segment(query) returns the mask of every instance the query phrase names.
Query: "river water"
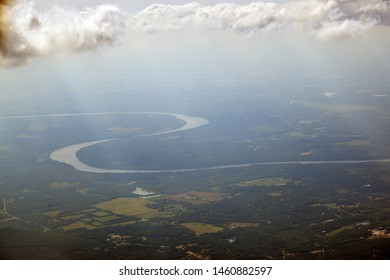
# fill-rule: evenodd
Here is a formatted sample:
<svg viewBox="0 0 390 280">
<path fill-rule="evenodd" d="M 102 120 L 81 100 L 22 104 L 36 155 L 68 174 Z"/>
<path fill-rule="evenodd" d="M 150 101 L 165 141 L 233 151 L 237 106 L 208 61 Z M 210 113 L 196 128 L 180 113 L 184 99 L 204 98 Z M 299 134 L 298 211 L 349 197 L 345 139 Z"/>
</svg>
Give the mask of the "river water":
<svg viewBox="0 0 390 280">
<path fill-rule="evenodd" d="M 201 168 L 158 170 L 145 170 L 123 169 L 114 169 L 100 168 L 88 165 L 79 160 L 76 155 L 79 150 L 98 144 L 114 140 L 115 139 L 103 139 L 105 140 L 100 140 L 82 143 L 69 146 L 60 149 L 53 152 L 50 157 L 53 160 L 73 166 L 76 170 L 85 172 L 96 173 L 110 173 L 115 174 L 128 173 L 132 174 L 163 173 L 174 173 L 181 172 L 202 171 L 222 169 L 233 168 L 241 168 L 255 166 L 278 165 L 295 165 L 299 164 L 303 165 L 326 164 L 351 164 L 374 163 L 389 163 L 390 159 L 355 160 L 313 161 L 288 161 L 268 162 L 246 163 L 242 164 L 222 165 Z M 185 125 L 176 129 L 143 135 L 140 136 L 149 136 L 172 133 L 193 129 L 206 125 L 209 123 L 206 119 L 179 114 L 155 112 L 142 113 L 145 114 L 156 114 L 169 115 L 185 122 Z"/>
<path fill-rule="evenodd" d="M 390 159 L 351 160 L 338 160 L 316 161 L 288 161 L 266 162 L 260 162 L 237 164 L 212 166 L 210 167 L 183 169 L 153 170 L 116 169 L 99 168 L 83 163 L 77 157 L 77 152 L 85 148 L 95 145 L 115 140 L 117 138 L 112 138 L 108 139 L 98 140 L 75 144 L 58 149 L 51 153 L 50 158 L 55 161 L 69 165 L 81 172 L 116 174 L 128 173 L 132 174 L 149 173 L 174 173 L 181 172 L 202 171 L 223 169 L 232 168 L 241 168 L 255 166 L 286 165 L 308 165 L 331 164 L 353 164 L 376 163 L 390 163 Z M 143 137 L 174 133 L 197 128 L 209 124 L 209 121 L 203 118 L 195 117 L 182 114 L 159 112 L 105 112 L 101 113 L 90 113 L 68 114 L 59 114 L 37 115 L 0 117 L 4 119 L 41 118 L 54 117 L 65 117 L 82 116 L 105 115 L 134 114 L 157 115 L 168 115 L 185 122 L 185 124 L 179 128 L 153 133 L 136 136 L 137 137 Z"/>
</svg>

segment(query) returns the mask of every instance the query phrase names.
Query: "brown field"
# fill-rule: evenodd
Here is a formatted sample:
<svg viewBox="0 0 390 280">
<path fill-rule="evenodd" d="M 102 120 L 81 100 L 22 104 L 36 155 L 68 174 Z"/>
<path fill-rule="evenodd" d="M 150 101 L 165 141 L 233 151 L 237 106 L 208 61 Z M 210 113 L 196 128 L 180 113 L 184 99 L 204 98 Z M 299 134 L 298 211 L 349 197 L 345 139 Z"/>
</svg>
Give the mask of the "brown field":
<svg viewBox="0 0 390 280">
<path fill-rule="evenodd" d="M 50 217 L 51 218 L 55 218 L 59 215 L 60 211 L 61 210 L 56 210 L 52 211 L 44 212 L 43 214 Z"/>
<path fill-rule="evenodd" d="M 129 216 L 134 216 L 138 217 L 142 219 L 146 219 L 156 217 L 160 217 L 164 216 L 164 214 L 155 209 L 148 207 L 151 203 L 151 201 L 140 198 L 133 198 L 121 197 L 108 201 L 97 204 L 96 207 L 113 213 L 118 215 Z"/>
<path fill-rule="evenodd" d="M 194 232 L 196 236 L 199 236 L 205 234 L 212 233 L 216 233 L 222 231 L 224 228 L 212 225 L 213 224 L 209 224 L 194 222 L 191 222 L 187 223 L 182 223 L 181 225 L 190 230 Z"/>
<path fill-rule="evenodd" d="M 183 193 L 179 194 L 173 195 L 168 195 L 165 197 L 176 201 L 189 203 L 195 205 L 199 205 L 218 201 L 223 199 L 226 197 L 222 194 L 217 192 L 199 192 L 192 191 Z"/>
</svg>

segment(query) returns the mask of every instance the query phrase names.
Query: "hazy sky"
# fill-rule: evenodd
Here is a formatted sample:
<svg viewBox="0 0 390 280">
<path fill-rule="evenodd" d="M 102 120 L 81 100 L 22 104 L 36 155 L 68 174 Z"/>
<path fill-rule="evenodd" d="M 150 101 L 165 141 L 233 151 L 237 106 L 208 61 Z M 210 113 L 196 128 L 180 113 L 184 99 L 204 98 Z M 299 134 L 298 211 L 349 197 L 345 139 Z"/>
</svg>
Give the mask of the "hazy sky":
<svg viewBox="0 0 390 280">
<path fill-rule="evenodd" d="M 183 0 L 161 1 L 155 5 L 154 1 L 94 0 L 78 1 L 74 0 L 38 1 L 15 1 L 5 11 L 2 20 L 6 36 L 1 45 L 0 88 L 1 94 L 27 84 L 38 88 L 45 82 L 54 84 L 59 79 L 65 84 L 67 80 L 87 84 L 106 80 L 125 79 L 141 76 L 146 79 L 169 73 L 213 73 L 218 72 L 250 74 L 253 70 L 260 71 L 289 68 L 291 72 L 304 70 L 308 72 L 346 67 L 363 67 L 376 64 L 381 69 L 390 69 L 390 59 L 388 53 L 390 46 L 390 1 L 374 0 L 343 0 L 259 1 L 200 1 L 192 3 Z"/>
</svg>

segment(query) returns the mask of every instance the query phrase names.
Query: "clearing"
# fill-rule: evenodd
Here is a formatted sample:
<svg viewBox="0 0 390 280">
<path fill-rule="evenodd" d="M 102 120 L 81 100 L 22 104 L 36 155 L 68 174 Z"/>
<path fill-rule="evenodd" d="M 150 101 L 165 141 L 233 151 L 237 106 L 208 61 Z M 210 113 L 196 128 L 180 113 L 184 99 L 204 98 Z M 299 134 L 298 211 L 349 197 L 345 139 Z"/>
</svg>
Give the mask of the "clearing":
<svg viewBox="0 0 390 280">
<path fill-rule="evenodd" d="M 199 236 L 204 234 L 221 232 L 224 228 L 222 227 L 215 226 L 211 224 L 202 223 L 196 222 L 189 222 L 187 223 L 182 223 L 181 225 L 190 230 L 194 232 L 196 236 Z"/>
<path fill-rule="evenodd" d="M 189 191 L 191 192 L 180 193 L 182 194 L 170 195 L 166 195 L 166 198 L 180 202 L 184 202 L 189 203 L 193 205 L 198 205 L 219 201 L 225 198 L 225 195 L 222 194 L 217 192 L 203 192 Z"/>
<path fill-rule="evenodd" d="M 145 219 L 157 217 L 162 217 L 165 215 L 156 209 L 154 209 L 147 206 L 151 204 L 150 200 L 146 200 L 141 198 L 135 198 L 121 197 L 108 201 L 97 204 L 96 207 L 113 213 L 118 215 L 131 216 L 135 216 L 142 219 Z"/>
</svg>

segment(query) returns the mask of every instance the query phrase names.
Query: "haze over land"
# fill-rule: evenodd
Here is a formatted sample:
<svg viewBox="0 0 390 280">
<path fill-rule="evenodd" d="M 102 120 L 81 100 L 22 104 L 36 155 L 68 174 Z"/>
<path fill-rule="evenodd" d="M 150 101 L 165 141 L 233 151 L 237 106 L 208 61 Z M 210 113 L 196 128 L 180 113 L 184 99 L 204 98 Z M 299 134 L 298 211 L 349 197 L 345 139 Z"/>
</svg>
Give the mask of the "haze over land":
<svg viewBox="0 0 390 280">
<path fill-rule="evenodd" d="M 201 1 L 195 4 L 180 0 L 162 1 L 156 4 L 151 1 L 84 1 L 60 0 L 55 2 L 41 1 L 0 1 L 0 210 L 0 258 L 114 258 L 179 259 L 328 258 L 389 258 L 389 222 L 390 94 L 390 5 L 388 1 L 373 0 L 343 1 Z M 126 172 L 130 170 L 186 170 L 192 172 Z M 71 160 L 64 160 L 65 154 L 67 147 L 72 149 Z M 98 170 L 126 170 L 122 172 L 84 172 Z M 88 169 L 82 170 L 77 167 L 80 162 Z"/>
</svg>

